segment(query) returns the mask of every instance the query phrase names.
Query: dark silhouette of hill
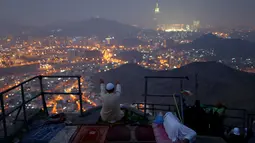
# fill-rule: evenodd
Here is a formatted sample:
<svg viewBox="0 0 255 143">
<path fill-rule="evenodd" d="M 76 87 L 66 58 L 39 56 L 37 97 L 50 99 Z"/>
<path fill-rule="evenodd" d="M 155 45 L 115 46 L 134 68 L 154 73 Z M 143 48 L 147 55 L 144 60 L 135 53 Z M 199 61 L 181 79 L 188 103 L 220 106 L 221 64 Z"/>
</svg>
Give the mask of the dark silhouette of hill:
<svg viewBox="0 0 255 143">
<path fill-rule="evenodd" d="M 124 61 L 129 61 L 133 62 L 135 59 L 137 62 L 141 62 L 143 59 L 143 54 L 141 52 L 135 51 L 122 51 L 124 52 L 120 52 L 117 56 L 119 60 L 120 59 Z"/>
<path fill-rule="evenodd" d="M 111 70 L 107 72 L 101 73 L 96 74 L 93 78 L 94 82 L 98 83 L 100 78 L 104 78 L 106 82 L 113 82 L 119 80 L 123 86 L 122 91 L 123 89 L 122 98 L 122 102 L 129 102 L 127 103 L 143 101 L 143 97 L 141 96 L 144 92 L 144 76 L 189 76 L 189 80 L 184 82 L 184 88 L 191 91 L 195 94 L 195 74 L 198 73 L 198 80 L 199 86 L 198 91 L 198 95 L 192 97 L 187 99 L 188 101 L 193 102 L 195 98 L 200 99 L 202 103 L 209 104 L 214 104 L 218 102 L 224 102 L 228 107 L 245 108 L 249 110 L 255 110 L 254 99 L 255 101 L 255 92 L 254 88 L 255 80 L 255 75 L 249 73 L 238 71 L 220 63 L 214 62 L 199 62 L 197 63 L 192 63 L 183 67 L 179 69 L 175 69 L 170 71 L 153 71 L 139 66 L 135 64 L 130 64 L 124 65 L 114 70 Z M 150 94 L 167 94 L 178 93 L 180 90 L 180 81 L 178 80 L 156 79 L 158 80 L 150 80 L 148 86 Z M 151 102 L 170 103 L 172 98 L 157 98 L 151 97 L 147 99 Z M 99 91 L 99 85 L 97 88 Z"/>
<path fill-rule="evenodd" d="M 140 40 L 137 38 L 126 38 L 122 40 L 121 44 L 128 47 L 133 47 L 141 45 L 148 45 L 148 43 Z"/>
<path fill-rule="evenodd" d="M 12 21 L 4 19 L 0 19 L 0 36 L 13 35 L 20 35 L 22 32 L 23 31 L 27 30 L 29 27 L 24 26 L 20 24 L 12 22 Z"/>
<path fill-rule="evenodd" d="M 177 45 L 177 49 L 206 49 L 210 50 L 214 49 L 214 51 L 217 57 L 218 58 L 222 59 L 236 57 L 250 58 L 255 56 L 254 54 L 250 54 L 255 52 L 255 43 L 250 42 L 245 40 L 237 39 L 223 39 L 215 36 L 211 34 L 206 34 L 208 35 L 204 35 L 190 43 L 178 46 Z"/>
<path fill-rule="evenodd" d="M 230 34 L 231 35 L 229 36 L 234 38 L 247 40 L 253 42 L 255 42 L 255 31 L 245 32 L 241 32 L 237 31 L 239 32 L 234 32 Z"/>
<path fill-rule="evenodd" d="M 108 20 L 100 18 L 92 18 L 90 19 L 78 22 L 63 23 L 62 25 L 52 25 L 46 26 L 39 30 L 34 34 L 39 34 L 46 35 L 53 34 L 59 36 L 98 36 L 102 38 L 105 38 L 109 36 L 122 37 L 129 37 L 129 36 L 137 34 L 140 30 L 139 28 L 132 26 L 120 23 L 116 21 Z M 58 30 L 56 29 L 61 29 L 61 31 L 54 32 L 54 30 Z"/>
<path fill-rule="evenodd" d="M 39 28 L 34 26 L 25 25 L 12 21 L 14 20 L 6 19 L 0 19 L 0 36 L 5 36 L 10 35 L 14 36 L 29 35 L 33 35 L 33 32 L 37 31 L 38 29 L 39 31 Z"/>
</svg>

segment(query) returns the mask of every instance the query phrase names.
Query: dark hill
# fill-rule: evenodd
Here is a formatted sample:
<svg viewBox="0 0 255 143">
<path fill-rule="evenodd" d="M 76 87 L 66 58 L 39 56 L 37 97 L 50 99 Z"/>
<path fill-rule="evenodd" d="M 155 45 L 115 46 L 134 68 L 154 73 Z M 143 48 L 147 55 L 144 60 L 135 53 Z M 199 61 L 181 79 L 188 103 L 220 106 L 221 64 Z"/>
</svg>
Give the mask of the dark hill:
<svg viewBox="0 0 255 143">
<path fill-rule="evenodd" d="M 99 79 L 102 78 L 107 82 L 113 82 L 119 80 L 123 86 L 122 102 L 129 102 L 127 103 L 143 101 L 143 97 L 141 96 L 144 92 L 144 76 L 189 76 L 190 80 L 184 82 L 184 89 L 191 90 L 194 94 L 195 88 L 195 74 L 198 73 L 198 84 L 199 82 L 198 94 L 196 97 L 202 101 L 202 103 L 210 104 L 214 104 L 219 101 L 225 103 L 228 107 L 245 108 L 251 110 L 255 110 L 255 106 L 253 103 L 255 99 L 255 92 L 254 88 L 255 80 L 255 75 L 243 72 L 238 71 L 220 63 L 212 62 L 194 63 L 185 66 L 179 69 L 175 69 L 170 71 L 154 71 L 146 69 L 134 64 L 130 64 L 124 65 L 114 70 L 103 73 L 96 74 L 93 78 L 94 82 L 98 83 Z M 161 94 L 159 93 L 165 94 L 178 93 L 180 86 L 180 81 L 176 80 L 156 79 L 158 80 L 150 80 L 148 87 L 150 93 Z M 170 103 L 171 98 L 153 98 L 149 98 L 150 102 Z M 192 99 L 187 100 L 193 101 L 195 97 L 193 95 Z"/>
<path fill-rule="evenodd" d="M 117 38 L 122 37 L 128 37 L 134 35 L 136 35 L 140 30 L 139 28 L 132 26 L 120 23 L 115 21 L 103 19 L 101 18 L 90 18 L 92 19 L 85 20 L 78 22 L 65 23 L 61 25 L 52 25 L 46 26 L 39 30 L 36 34 L 40 34 L 40 32 L 44 31 L 48 31 L 41 34 L 53 34 L 59 36 L 98 36 L 102 38 L 105 38 L 109 36 L 113 36 Z M 61 31 L 56 31 L 57 29 L 61 29 Z M 55 32 L 51 31 L 55 30 Z"/>
<path fill-rule="evenodd" d="M 246 32 L 242 32 L 238 31 L 236 32 L 234 32 L 230 34 L 230 37 L 241 39 L 243 39 L 253 42 L 255 42 L 255 31 Z M 247 36 L 244 36 L 245 35 Z"/>
<path fill-rule="evenodd" d="M 121 44 L 127 47 L 133 47 L 141 45 L 148 45 L 148 43 L 140 40 L 137 38 L 126 38 L 122 40 Z"/>
<path fill-rule="evenodd" d="M 177 46 L 177 49 L 204 49 L 211 50 L 213 49 L 218 58 L 222 59 L 227 58 L 238 57 L 249 58 L 254 57 L 254 54 L 250 54 L 255 52 L 255 44 L 251 42 L 245 40 L 237 39 L 225 39 L 219 38 L 211 34 L 206 34 L 208 35 L 204 35 L 199 38 L 195 40 L 191 43 L 186 44 Z"/>
<path fill-rule="evenodd" d="M 32 28 L 33 27 L 25 26 L 24 26 L 18 23 L 10 21 L 11 20 L 4 19 L 0 19 L 0 36 L 4 36 L 11 35 L 13 36 L 22 34 L 22 32 L 24 32 Z"/>
<path fill-rule="evenodd" d="M 120 59 L 126 61 L 131 61 L 131 62 L 135 60 L 138 62 L 142 61 L 143 59 L 143 54 L 141 52 L 135 51 L 122 51 L 124 52 L 120 52 L 118 55 L 118 59 Z"/>
</svg>

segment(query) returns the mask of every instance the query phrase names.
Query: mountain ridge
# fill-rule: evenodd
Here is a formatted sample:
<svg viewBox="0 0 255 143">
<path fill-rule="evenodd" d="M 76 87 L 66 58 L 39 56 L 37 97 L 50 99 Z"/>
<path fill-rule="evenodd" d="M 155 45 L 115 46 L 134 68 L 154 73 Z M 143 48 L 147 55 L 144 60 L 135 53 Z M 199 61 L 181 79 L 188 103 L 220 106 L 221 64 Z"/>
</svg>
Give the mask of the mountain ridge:
<svg viewBox="0 0 255 143">
<path fill-rule="evenodd" d="M 139 28 L 129 25 L 118 22 L 117 21 L 109 20 L 101 18 L 91 18 L 89 19 L 84 20 L 77 22 L 71 22 L 60 25 L 51 25 L 45 26 L 38 31 L 39 32 L 44 31 L 43 35 L 47 35 L 52 34 L 58 36 L 97 36 L 101 38 L 105 38 L 109 36 L 120 37 L 129 37 L 130 35 L 137 34 L 140 30 Z M 61 29 L 61 31 L 56 32 L 52 32 L 52 30 L 58 30 L 56 29 Z"/>
<path fill-rule="evenodd" d="M 214 50 L 214 54 L 216 55 L 217 59 L 229 59 L 235 57 L 235 58 L 239 57 L 246 58 L 251 58 L 255 57 L 254 55 L 252 55 L 250 54 L 255 52 L 255 43 L 246 40 L 236 39 L 226 39 L 220 38 L 214 35 L 210 34 L 205 34 L 207 35 L 204 35 L 190 43 L 186 44 L 179 45 L 174 48 L 179 49 L 199 49 Z"/>
<path fill-rule="evenodd" d="M 133 37 L 130 35 L 137 35 L 137 33 L 142 29 L 130 25 L 121 23 L 117 21 L 105 19 L 103 18 L 89 18 L 91 19 L 86 19 L 81 21 L 69 22 L 57 23 L 49 24 L 45 26 L 34 27 L 32 26 L 25 26 L 9 21 L 4 21 L 0 28 L 0 30 L 2 30 L 0 34 L 4 35 L 7 34 L 20 34 L 24 31 L 26 31 L 25 35 L 36 36 L 47 36 L 51 35 L 62 36 L 97 36 L 101 38 L 105 38 L 109 36 L 115 36 L 116 38 L 120 37 L 125 38 Z M 26 30 L 29 29 L 29 31 Z M 61 29 L 60 31 L 58 30 Z"/>
<path fill-rule="evenodd" d="M 144 94 L 144 76 L 188 76 L 190 80 L 188 81 L 184 81 L 184 89 L 190 90 L 191 92 L 195 93 L 195 74 L 198 74 L 198 82 L 199 86 L 198 90 L 198 94 L 188 99 L 191 103 L 196 99 L 194 98 L 200 99 L 202 103 L 209 104 L 215 104 L 218 102 L 223 102 L 229 107 L 243 108 L 254 111 L 255 109 L 255 105 L 251 102 L 255 100 L 255 91 L 253 90 L 255 82 L 255 74 L 238 71 L 220 63 L 214 62 L 197 62 L 185 66 L 179 69 L 175 69 L 170 71 L 155 71 L 144 68 L 134 64 L 130 64 L 124 65 L 116 69 L 94 75 L 92 79 L 97 84 L 100 78 L 105 79 L 106 82 L 113 82 L 117 80 L 121 82 L 123 90 L 121 102 L 126 102 L 130 103 L 137 102 L 143 102 L 143 97 L 140 95 Z M 180 80 L 173 80 L 161 79 L 159 80 L 153 80 L 149 81 L 148 86 L 150 94 L 169 94 L 178 93 L 180 90 Z M 157 98 L 151 97 L 148 102 L 170 103 L 171 102 L 169 98 Z M 99 89 L 97 86 L 97 92 Z M 210 69 L 215 69 L 213 71 Z"/>
</svg>

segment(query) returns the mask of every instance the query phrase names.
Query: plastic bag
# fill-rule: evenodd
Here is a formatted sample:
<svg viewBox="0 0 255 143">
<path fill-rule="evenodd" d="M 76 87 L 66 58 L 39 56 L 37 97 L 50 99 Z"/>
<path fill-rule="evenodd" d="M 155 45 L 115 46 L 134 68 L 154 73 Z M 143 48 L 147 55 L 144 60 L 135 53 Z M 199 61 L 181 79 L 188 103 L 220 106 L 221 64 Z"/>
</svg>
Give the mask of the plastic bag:
<svg viewBox="0 0 255 143">
<path fill-rule="evenodd" d="M 159 124 L 163 124 L 164 121 L 162 112 L 159 112 L 159 113 L 156 117 L 154 121 L 154 123 Z"/>
</svg>

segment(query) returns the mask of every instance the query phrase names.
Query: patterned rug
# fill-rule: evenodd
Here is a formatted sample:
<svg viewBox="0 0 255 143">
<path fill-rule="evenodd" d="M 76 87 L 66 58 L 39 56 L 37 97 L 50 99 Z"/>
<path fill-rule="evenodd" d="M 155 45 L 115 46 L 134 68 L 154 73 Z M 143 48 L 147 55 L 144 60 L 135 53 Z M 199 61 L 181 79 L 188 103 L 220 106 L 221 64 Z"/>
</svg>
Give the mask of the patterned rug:
<svg viewBox="0 0 255 143">
<path fill-rule="evenodd" d="M 108 126 L 80 126 L 77 130 L 73 135 L 70 140 L 69 143 L 104 143 L 105 141 L 106 136 L 109 128 Z"/>
<path fill-rule="evenodd" d="M 169 139 L 164 127 L 163 124 L 157 124 L 153 123 L 152 126 L 154 132 L 155 138 L 157 142 L 158 143 L 173 143 L 171 139 Z M 183 143 L 183 141 L 177 140 L 179 141 L 175 141 L 174 143 Z M 206 141 L 205 143 L 207 143 Z"/>
<path fill-rule="evenodd" d="M 113 126 L 109 128 L 106 139 L 108 140 L 106 141 L 130 141 L 131 137 L 131 133 L 129 128 L 125 126 L 121 125 L 115 125 L 117 126 Z"/>
<path fill-rule="evenodd" d="M 153 130 L 154 129 L 150 126 L 138 126 L 135 131 L 136 139 L 139 141 L 156 141 L 155 138 Z"/>
<path fill-rule="evenodd" d="M 44 142 L 48 142 L 54 137 L 58 134 L 58 132 L 62 130 L 65 126 L 64 124 L 52 124 L 48 125 L 45 125 L 40 127 L 33 130 L 30 130 L 28 134 L 25 135 L 22 140 L 21 143 L 32 143 L 36 142 L 37 143 L 41 142 L 40 143 Z"/>
<path fill-rule="evenodd" d="M 67 126 L 64 128 L 59 132 L 58 133 L 55 137 L 53 137 L 49 143 L 68 143 L 73 134 L 76 132 L 77 128 L 77 126 Z"/>
</svg>

